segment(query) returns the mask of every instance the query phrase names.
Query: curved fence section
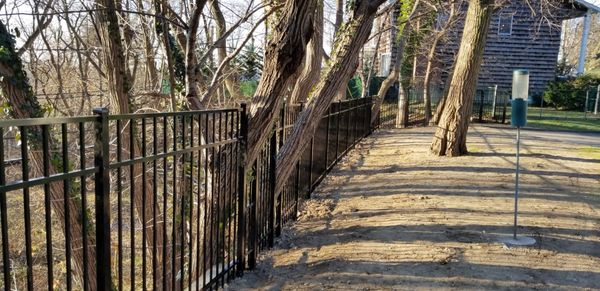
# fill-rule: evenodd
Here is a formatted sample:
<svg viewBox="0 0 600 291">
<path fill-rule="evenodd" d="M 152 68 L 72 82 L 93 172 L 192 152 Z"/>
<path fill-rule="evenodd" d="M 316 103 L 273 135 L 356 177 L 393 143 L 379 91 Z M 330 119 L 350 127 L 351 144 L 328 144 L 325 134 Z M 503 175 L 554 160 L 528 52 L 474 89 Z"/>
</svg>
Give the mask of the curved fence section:
<svg viewBox="0 0 600 291">
<path fill-rule="evenodd" d="M 239 108 L 184 112 L 111 115 L 104 109 L 94 110 L 94 116 L 0 121 L 0 256 L 2 260 L 0 286 L 5 289 L 108 290 L 152 289 L 185 290 L 213 289 L 223 286 L 225 282 L 243 274 L 243 269 L 255 267 L 257 253 L 272 246 L 284 223 L 296 219 L 299 201 L 306 199 L 337 162 L 360 140 L 371 133 L 370 123 L 372 99 L 365 98 L 333 103 L 320 121 L 318 128 L 281 193 L 274 193 L 275 159 L 303 108 L 303 104 L 283 105 L 271 138 L 255 162 L 244 162 L 248 124 L 245 103 Z"/>
</svg>

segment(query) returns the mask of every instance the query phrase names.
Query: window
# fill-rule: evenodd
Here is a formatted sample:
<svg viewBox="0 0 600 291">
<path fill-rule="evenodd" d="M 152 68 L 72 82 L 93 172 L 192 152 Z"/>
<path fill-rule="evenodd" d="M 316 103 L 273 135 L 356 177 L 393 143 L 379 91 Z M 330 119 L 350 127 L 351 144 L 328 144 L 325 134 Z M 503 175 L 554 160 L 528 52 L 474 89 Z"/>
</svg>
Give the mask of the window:
<svg viewBox="0 0 600 291">
<path fill-rule="evenodd" d="M 500 36 L 509 36 L 512 34 L 513 14 L 509 13 L 501 13 L 499 17 L 498 34 Z"/>
<path fill-rule="evenodd" d="M 447 12 L 441 11 L 437 14 L 437 16 L 435 24 L 436 29 L 441 30 L 446 23 L 449 19 L 449 15 Z"/>
<path fill-rule="evenodd" d="M 389 53 L 382 53 L 381 55 L 380 66 L 380 70 L 379 75 L 381 76 L 385 76 L 389 75 L 390 69 L 391 58 L 391 54 Z"/>
</svg>

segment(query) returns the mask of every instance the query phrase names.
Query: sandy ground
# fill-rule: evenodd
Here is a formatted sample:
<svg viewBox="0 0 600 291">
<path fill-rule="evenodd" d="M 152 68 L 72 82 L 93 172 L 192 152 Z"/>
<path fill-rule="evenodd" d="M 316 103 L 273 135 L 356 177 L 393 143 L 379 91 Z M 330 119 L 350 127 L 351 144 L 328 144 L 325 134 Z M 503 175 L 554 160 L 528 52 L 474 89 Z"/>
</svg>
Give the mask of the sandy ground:
<svg viewBox="0 0 600 291">
<path fill-rule="evenodd" d="M 470 128 L 469 145 L 472 155 L 456 158 L 437 157 L 427 154 L 433 132 L 431 128 L 380 131 L 362 142 L 324 181 L 310 200 L 303 204 L 298 222 L 289 224 L 274 249 L 261 254 L 256 270 L 248 272 L 228 286 L 228 290 L 314 290 L 333 289 L 337 290 L 524 289 L 555 289 L 559 290 L 600 289 L 600 160 L 597 153 L 590 154 L 590 145 L 600 147 L 600 135 L 567 134 L 532 131 L 523 131 L 520 215 L 520 233 L 535 237 L 539 243 L 532 247 L 510 248 L 498 242 L 499 237 L 512 233 L 514 182 L 514 129 L 480 125 Z"/>
</svg>

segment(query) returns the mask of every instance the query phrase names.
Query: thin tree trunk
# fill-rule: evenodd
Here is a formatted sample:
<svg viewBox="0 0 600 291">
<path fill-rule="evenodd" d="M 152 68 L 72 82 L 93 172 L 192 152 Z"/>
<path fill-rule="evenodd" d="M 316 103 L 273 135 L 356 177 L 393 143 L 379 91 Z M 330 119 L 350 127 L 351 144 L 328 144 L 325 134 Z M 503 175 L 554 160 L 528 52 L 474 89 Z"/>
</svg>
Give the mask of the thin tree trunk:
<svg viewBox="0 0 600 291">
<path fill-rule="evenodd" d="M 210 0 L 210 7 L 211 13 L 215 19 L 217 27 L 217 33 L 216 38 L 221 40 L 214 44 L 217 46 L 218 63 L 222 63 L 227 57 L 227 47 L 226 38 L 221 38 L 225 33 L 227 29 L 225 19 L 220 9 L 219 5 L 218 0 Z M 236 83 L 236 79 L 228 62 L 225 62 L 223 70 L 227 76 L 225 78 L 225 85 L 230 97 L 236 100 L 240 99 L 242 95 L 240 90 Z"/>
<path fill-rule="evenodd" d="M 358 60 L 358 56 L 362 47 L 369 37 L 377 9 L 385 0 L 378 0 L 366 1 L 355 1 L 355 8 L 352 18 L 346 23 L 344 30 L 340 31 L 336 40 L 339 44 L 332 55 L 332 61 L 327 73 L 316 86 L 314 96 L 309 102 L 296 121 L 290 135 L 281 149 L 277 158 L 275 194 L 280 192 L 294 169 L 296 163 L 300 158 L 306 145 L 311 139 L 322 117 L 327 110 L 337 92 L 346 85 L 349 79 L 356 68 L 355 65 Z"/>
<path fill-rule="evenodd" d="M 412 28 L 411 21 L 415 13 L 420 2 L 419 0 L 416 0 L 408 17 L 404 25 L 401 36 L 398 40 L 393 48 L 395 51 L 396 58 L 394 63 L 394 67 L 390 73 L 382 83 L 377 94 L 378 97 L 375 101 L 373 107 L 371 123 L 373 125 L 376 123 L 385 95 L 394 82 L 399 80 L 402 61 L 403 59 L 404 51 L 408 37 Z M 401 23 L 397 23 L 397 25 L 401 25 Z M 400 3 L 396 5 L 401 5 Z"/>
<path fill-rule="evenodd" d="M 454 22 L 456 16 L 456 12 L 455 3 L 451 1 L 450 6 L 450 11 L 446 22 L 440 31 L 436 32 L 429 51 L 427 57 L 427 63 L 424 78 L 423 84 L 425 109 L 425 124 L 430 124 L 432 118 L 431 99 L 431 89 L 430 91 L 433 64 L 438 46 L 439 43 L 442 38 L 447 33 Z"/>
<path fill-rule="evenodd" d="M 343 23 L 344 13 L 344 8 L 345 10 L 344 4 L 345 0 L 337 0 L 336 5 L 336 16 L 334 26 L 334 33 L 333 38 L 335 39 L 337 36 L 337 34 Z"/>
<path fill-rule="evenodd" d="M 168 24 L 164 18 L 160 20 L 160 24 L 157 23 L 156 25 L 160 25 L 160 30 L 159 37 L 162 33 L 162 39 L 161 43 L 165 52 L 167 64 L 167 72 L 169 79 L 169 83 L 170 111 L 176 111 L 177 106 L 175 90 L 176 82 L 175 83 L 174 69 L 173 56 L 169 39 L 169 28 Z M 155 8 L 156 12 L 160 15 L 166 8 L 164 4 L 165 0 L 155 0 Z"/>
<path fill-rule="evenodd" d="M 153 90 L 160 88 L 160 84 L 158 78 L 158 73 L 155 62 L 155 58 L 156 54 L 153 48 L 153 44 L 151 40 L 150 34 L 152 30 L 150 23 L 145 17 L 142 17 L 141 20 L 144 30 L 143 28 L 142 35 L 143 33 L 144 52 L 146 61 L 145 66 L 147 74 L 147 78 L 146 83 L 152 84 L 149 86 Z M 143 12 L 143 4 L 141 0 L 137 0 L 137 5 L 139 10 Z"/>
<path fill-rule="evenodd" d="M 203 108 L 201 101 L 198 97 L 198 92 L 199 70 L 197 62 L 196 49 L 197 38 L 199 23 L 202 11 L 206 3 L 206 0 L 195 0 L 195 6 L 192 12 L 192 14 L 188 23 L 188 31 L 185 46 L 185 89 L 186 99 L 193 109 L 197 110 Z"/>
<path fill-rule="evenodd" d="M 409 118 L 409 93 L 408 89 L 404 86 L 402 81 L 399 81 L 398 100 L 398 113 L 396 117 L 396 128 L 404 128 L 408 126 Z"/>
<path fill-rule="evenodd" d="M 431 147 L 432 153 L 438 155 L 459 156 L 467 153 L 466 140 L 476 87 L 483 55 L 489 25 L 493 8 L 494 0 L 470 0 L 462 38 L 455 65 L 452 79 L 446 100 L 446 104 L 441 116 Z"/>
<path fill-rule="evenodd" d="M 370 62 L 367 75 L 366 80 L 363 84 L 362 96 L 363 98 L 367 97 L 371 95 L 370 89 L 370 85 L 373 74 L 376 61 L 377 57 L 377 53 L 379 49 L 381 42 L 381 37 L 384 33 L 379 33 L 377 37 L 377 39 L 376 44 L 374 49 L 374 53 L 370 61 Z M 381 32 L 384 29 L 385 25 L 389 19 L 389 18 L 390 17 L 386 16 L 383 22 L 382 20 L 379 28 L 377 32 Z"/>
</svg>

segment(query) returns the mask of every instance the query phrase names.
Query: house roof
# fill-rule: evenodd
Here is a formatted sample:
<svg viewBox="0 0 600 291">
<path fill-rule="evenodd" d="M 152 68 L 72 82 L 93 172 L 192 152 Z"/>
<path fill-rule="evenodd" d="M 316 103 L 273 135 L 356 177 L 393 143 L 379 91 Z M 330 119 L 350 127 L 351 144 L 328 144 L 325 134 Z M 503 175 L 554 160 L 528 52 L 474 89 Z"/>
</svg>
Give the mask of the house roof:
<svg viewBox="0 0 600 291">
<path fill-rule="evenodd" d="M 594 12 L 600 12 L 600 0 L 577 0 L 573 1 L 593 11 Z"/>
</svg>

